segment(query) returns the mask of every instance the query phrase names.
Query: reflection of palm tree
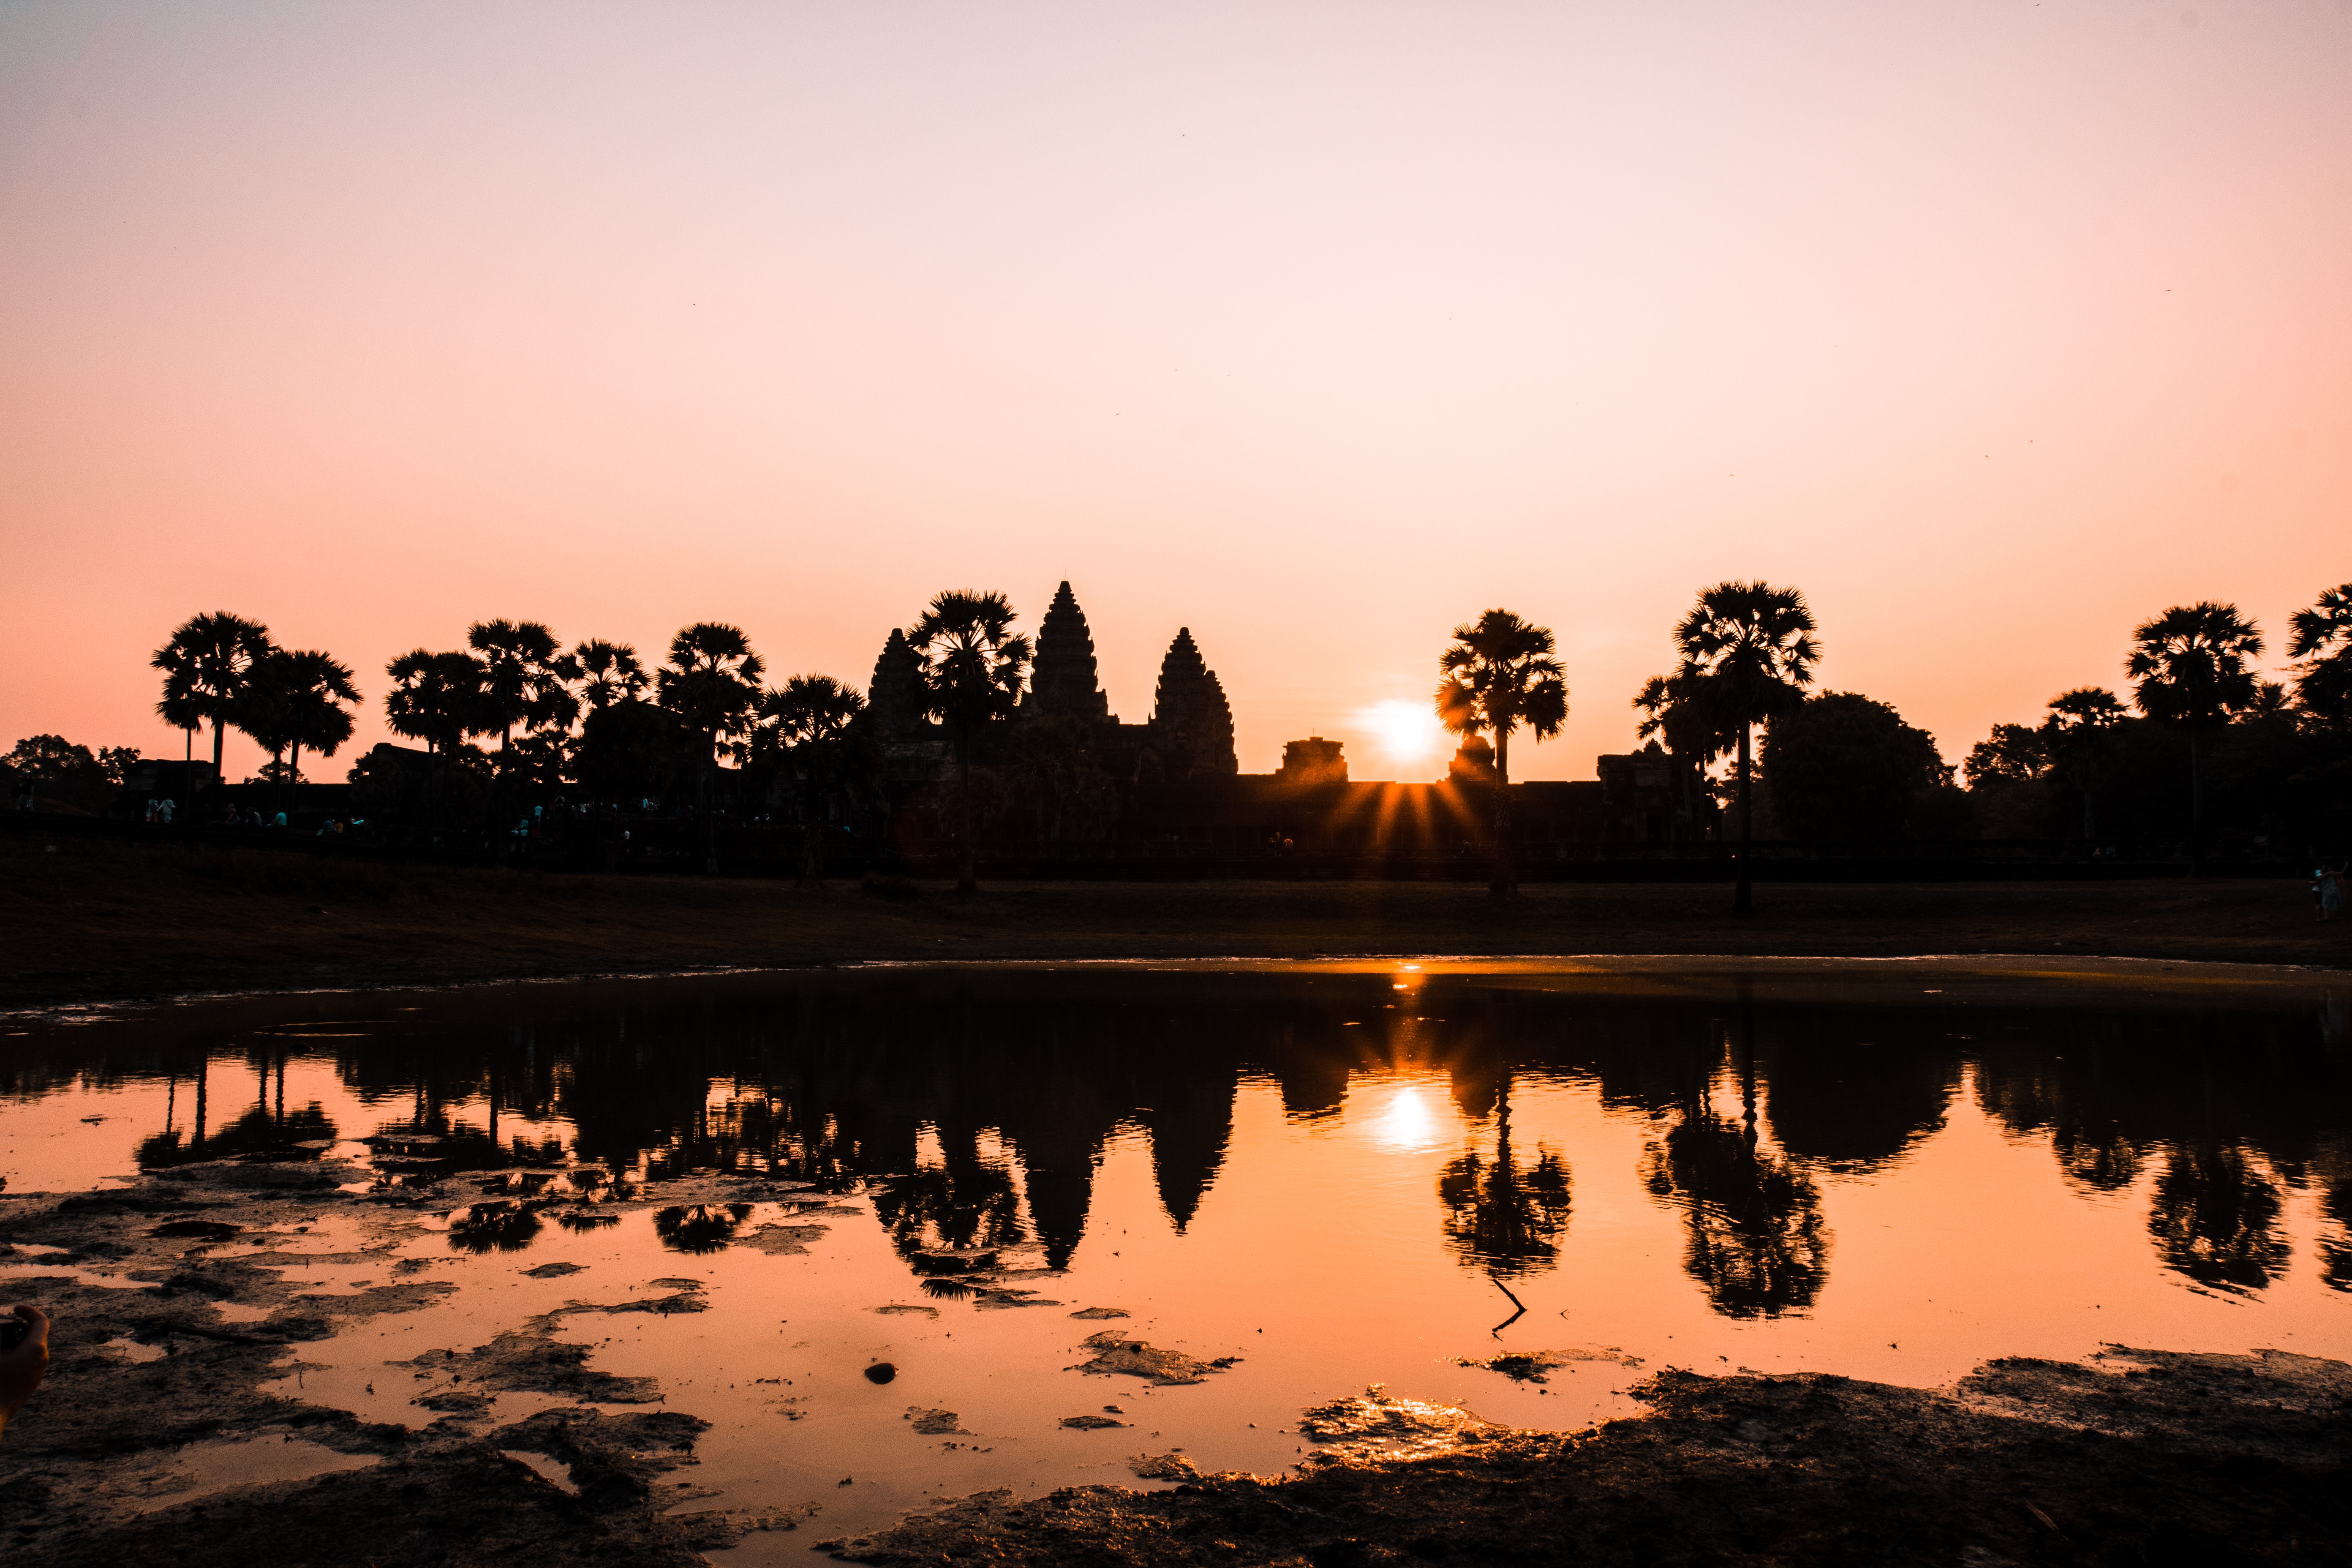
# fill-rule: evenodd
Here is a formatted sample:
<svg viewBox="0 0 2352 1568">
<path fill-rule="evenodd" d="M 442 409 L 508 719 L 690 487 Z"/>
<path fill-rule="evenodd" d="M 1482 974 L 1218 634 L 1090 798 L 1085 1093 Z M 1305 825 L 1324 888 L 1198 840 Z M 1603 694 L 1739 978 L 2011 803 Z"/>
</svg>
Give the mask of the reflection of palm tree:
<svg viewBox="0 0 2352 1568">
<path fill-rule="evenodd" d="M 1683 1205 L 1687 1234 L 1686 1271 L 1704 1287 L 1712 1308 L 1734 1319 L 1772 1318 L 1810 1309 L 1826 1280 L 1828 1238 L 1815 1184 L 1786 1163 L 1758 1153 L 1751 1134 L 1703 1110 L 1689 1115 L 1649 1152 L 1644 1180 L 1653 1194 Z"/>
<path fill-rule="evenodd" d="M 2328 1188 L 2322 1210 L 2334 1224 L 2334 1234 L 2324 1235 L 2320 1243 L 2324 1281 L 2336 1290 L 2352 1292 L 2352 1179 L 2339 1179 Z"/>
<path fill-rule="evenodd" d="M 1020 1216 L 1020 1198 L 1007 1164 L 981 1157 L 971 1127 L 938 1129 L 943 1154 L 940 1163 L 920 1166 L 875 1195 L 875 1211 L 897 1251 L 910 1260 L 919 1253 L 961 1253 L 992 1250 L 1019 1244 L 1026 1234 Z"/>
<path fill-rule="evenodd" d="M 974 750 L 985 727 L 1012 715 L 1020 696 L 1031 651 L 1027 638 L 1009 632 L 1015 613 L 1004 595 L 995 592 L 947 591 L 936 595 L 907 638 L 919 654 L 928 710 L 947 725 L 958 762 L 960 861 L 959 891 L 975 889 L 971 767 Z"/>
<path fill-rule="evenodd" d="M 1755 725 L 1800 702 L 1821 653 L 1812 616 L 1800 591 L 1756 583 L 1725 582 L 1703 590 L 1694 609 L 1677 626 L 1675 636 L 1682 656 L 1673 684 L 1700 702 L 1718 732 L 1728 729 L 1735 733 L 1740 842 L 1734 910 L 1742 915 L 1751 910 L 1752 790 L 1751 735 Z"/>
<path fill-rule="evenodd" d="M 509 1198 L 472 1204 L 463 1215 L 452 1215 L 447 1231 L 451 1248 L 481 1254 L 496 1251 L 509 1252 L 526 1249 L 538 1236 L 542 1225 L 534 1208 Z"/>
<path fill-rule="evenodd" d="M 1495 868 L 1490 891 L 1494 899 L 1509 899 L 1517 890 L 1510 840 L 1507 754 L 1510 734 L 1524 725 L 1538 742 L 1559 734 L 1568 711 L 1568 689 L 1550 629 L 1528 623 L 1508 609 L 1487 609 L 1477 621 L 1454 627 L 1454 641 L 1440 657 L 1443 679 L 1433 697 L 1437 717 L 1448 731 L 1474 738 L 1485 731 L 1492 733 L 1495 761 L 1493 817 Z"/>
<path fill-rule="evenodd" d="M 752 1213 L 753 1205 L 739 1203 L 721 1206 L 710 1205 L 675 1205 L 657 1210 L 654 1221 L 656 1233 L 664 1247 L 697 1256 L 721 1251 L 728 1246 L 739 1226 Z"/>
<path fill-rule="evenodd" d="M 1490 1163 L 1475 1150 L 1449 1163 L 1439 1176 L 1438 1197 L 1448 1213 L 1443 1226 L 1450 1246 L 1467 1262 L 1496 1278 L 1523 1276 L 1549 1267 L 1559 1253 L 1556 1238 L 1568 1227 L 1570 1209 L 1570 1172 L 1559 1153 L 1540 1149 L 1533 1165 L 1523 1165 L 1514 1155 L 1510 1142 L 1508 1093 L 1510 1074 L 1505 1072 L 1496 1101 L 1497 1147 Z"/>
<path fill-rule="evenodd" d="M 2165 1265 L 2205 1285 L 2241 1293 L 2265 1288 L 2288 1265 L 2290 1247 L 2278 1230 L 2283 1205 L 2276 1185 L 2251 1167 L 2242 1151 L 2208 1143 L 2177 1148 L 2158 1181 L 2148 1227 Z"/>
<path fill-rule="evenodd" d="M 1810 1309 L 1825 1282 L 1829 1240 L 1815 1184 L 1787 1162 L 1760 1154 L 1757 1146 L 1752 1031 L 1743 996 L 1740 1049 L 1744 1108 L 1743 1123 L 1736 1126 L 1716 1115 L 1706 1102 L 1703 1080 L 1685 1087 L 1679 1124 L 1645 1152 L 1643 1181 L 1653 1195 L 1683 1207 L 1687 1238 L 1685 1270 L 1703 1287 L 1715 1311 L 1737 1319 L 1769 1318 Z"/>
</svg>

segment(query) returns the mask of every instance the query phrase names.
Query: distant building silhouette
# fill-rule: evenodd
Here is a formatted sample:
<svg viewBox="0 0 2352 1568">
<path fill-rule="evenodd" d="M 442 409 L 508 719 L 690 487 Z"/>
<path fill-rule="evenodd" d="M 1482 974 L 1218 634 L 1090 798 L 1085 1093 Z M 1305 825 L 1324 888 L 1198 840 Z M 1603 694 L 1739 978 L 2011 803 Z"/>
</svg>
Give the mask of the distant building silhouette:
<svg viewBox="0 0 2352 1568">
<path fill-rule="evenodd" d="M 1299 786 L 1349 783 L 1348 766 L 1344 757 L 1342 742 L 1324 739 L 1318 735 L 1286 743 L 1283 763 L 1275 776 L 1283 784 Z"/>
</svg>

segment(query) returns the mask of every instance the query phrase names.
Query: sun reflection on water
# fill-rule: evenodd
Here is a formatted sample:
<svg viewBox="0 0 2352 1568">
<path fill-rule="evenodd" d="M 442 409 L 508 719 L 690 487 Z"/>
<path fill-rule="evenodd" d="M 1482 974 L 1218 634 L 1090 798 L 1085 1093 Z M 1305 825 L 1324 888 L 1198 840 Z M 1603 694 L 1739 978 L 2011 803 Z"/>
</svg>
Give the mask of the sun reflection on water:
<svg viewBox="0 0 2352 1568">
<path fill-rule="evenodd" d="M 1394 1089 L 1372 1117 L 1368 1126 L 1373 1140 L 1386 1147 L 1401 1151 L 1413 1151 L 1433 1147 L 1438 1142 L 1438 1120 L 1421 1088 L 1406 1083 Z"/>
</svg>

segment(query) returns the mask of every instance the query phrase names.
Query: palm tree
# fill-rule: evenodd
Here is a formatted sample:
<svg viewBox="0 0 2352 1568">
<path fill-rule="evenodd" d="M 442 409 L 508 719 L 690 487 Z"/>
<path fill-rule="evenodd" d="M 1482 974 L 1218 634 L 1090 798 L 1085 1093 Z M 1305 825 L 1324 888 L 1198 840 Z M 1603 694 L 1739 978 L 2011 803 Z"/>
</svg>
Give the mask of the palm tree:
<svg viewBox="0 0 2352 1568">
<path fill-rule="evenodd" d="M 2245 661 L 2261 654 L 2263 645 L 2259 630 L 2231 605 L 2208 601 L 2170 609 L 2137 628 L 2126 671 L 2134 680 L 2134 700 L 2145 715 L 2184 730 L 2189 738 L 2192 791 L 2191 876 L 2202 875 L 2203 805 L 2200 739 L 2203 731 L 2253 705 L 2259 695 L 2259 680 Z"/>
<path fill-rule="evenodd" d="M 650 679 L 633 647 L 598 639 L 581 641 L 570 657 L 581 682 L 578 696 L 591 712 L 600 712 L 618 702 L 641 697 Z"/>
<path fill-rule="evenodd" d="M 432 652 L 419 648 L 389 661 L 386 671 L 393 682 L 384 698 L 387 725 L 396 733 L 426 742 L 436 803 L 447 756 L 469 736 L 487 732 L 492 726 L 485 696 L 489 673 L 482 662 L 464 651 Z"/>
<path fill-rule="evenodd" d="M 1021 692 L 1031 650 L 1027 638 L 1009 632 L 1015 613 L 1002 592 L 945 591 L 936 596 L 907 637 L 920 659 L 927 713 L 947 724 L 955 750 L 959 773 L 961 869 L 958 891 L 970 892 L 976 889 L 971 776 L 973 750 L 986 725 L 1010 717 Z"/>
<path fill-rule="evenodd" d="M 178 807 L 185 816 L 185 824 L 193 828 L 196 819 L 193 816 L 195 785 L 193 769 L 193 738 L 203 723 L 204 710 L 191 686 L 188 675 L 176 670 L 166 674 L 162 697 L 155 710 L 165 722 L 184 732 L 184 772 L 181 791 L 184 797 Z"/>
<path fill-rule="evenodd" d="M 1731 739 L 1706 707 L 1707 691 L 1703 683 L 1681 677 L 1652 676 L 1633 700 L 1632 706 L 1643 716 L 1637 726 L 1637 739 L 1660 739 L 1675 762 L 1678 793 L 1696 829 L 1700 821 L 1695 785 L 1704 781 L 1706 769 L 1734 746 Z"/>
<path fill-rule="evenodd" d="M 1682 657 L 1674 679 L 1687 684 L 1736 742 L 1740 841 L 1734 911 L 1744 916 L 1752 910 L 1752 742 L 1754 727 L 1801 701 L 1821 654 L 1814 620 L 1800 591 L 1757 582 L 1727 581 L 1705 589 L 1674 634 Z"/>
<path fill-rule="evenodd" d="M 352 683 L 352 670 L 324 652 L 274 650 L 252 667 L 239 707 L 237 725 L 270 753 L 282 809 L 288 785 L 299 780 L 299 754 L 306 744 L 323 756 L 331 756 L 353 731 L 352 717 L 341 704 L 362 700 Z"/>
<path fill-rule="evenodd" d="M 757 709 L 757 742 L 782 759 L 793 773 L 804 830 L 803 872 L 798 886 L 824 886 L 823 816 L 850 769 L 853 721 L 866 709 L 866 698 L 827 675 L 803 675 L 791 678 L 782 688 L 761 693 Z"/>
<path fill-rule="evenodd" d="M 567 731 L 579 713 L 580 700 L 565 682 L 580 678 L 581 670 L 572 656 L 562 653 L 550 629 L 541 622 L 496 620 L 477 623 L 468 629 L 468 643 L 487 669 L 485 698 L 499 740 L 498 772 L 502 778 L 514 768 L 512 732 L 519 725 L 530 733 L 544 730 Z"/>
<path fill-rule="evenodd" d="M 191 763 L 193 730 L 207 718 L 214 725 L 213 762 L 215 781 L 221 776 L 226 727 L 232 721 L 253 665 L 272 649 L 266 626 L 226 612 L 196 615 L 175 630 L 167 645 L 153 655 L 150 664 L 165 674 L 165 696 L 159 709 L 169 722 L 188 731 Z"/>
<path fill-rule="evenodd" d="M 2330 721 L 2352 720 L 2352 582 L 2322 592 L 2314 607 L 2296 611 L 2291 618 L 2289 657 L 2299 661 L 2295 699 L 2307 713 Z"/>
<path fill-rule="evenodd" d="M 306 745 L 321 757 L 331 757 L 353 731 L 353 717 L 342 705 L 360 702 L 362 697 L 352 683 L 352 670 L 324 652 L 312 650 L 283 654 L 284 669 L 280 679 L 288 710 L 286 727 L 292 774 L 299 778 L 299 754 Z"/>
<path fill-rule="evenodd" d="M 657 673 L 659 701 L 703 737 L 702 762 L 707 858 L 710 869 L 717 869 L 715 799 L 720 743 L 745 733 L 765 667 L 740 628 L 720 623 L 698 623 L 681 629 L 669 647 L 670 663 Z"/>
<path fill-rule="evenodd" d="M 1454 630 L 1454 643 L 1440 655 L 1444 678 L 1434 695 L 1435 712 L 1449 731 L 1472 737 L 1489 731 L 1495 750 L 1494 807 L 1495 868 L 1489 893 L 1496 900 L 1509 900 L 1517 891 L 1510 841 L 1507 753 L 1510 734 L 1524 723 L 1538 742 L 1559 734 L 1568 710 L 1568 690 L 1550 630 L 1527 622 L 1509 610 L 1496 608 Z"/>
<path fill-rule="evenodd" d="M 2059 774 L 2083 795 L 2083 832 L 2086 843 L 2095 839 L 2095 794 L 2106 780 L 2114 757 L 2114 730 L 2128 714 L 2113 692 L 2098 688 L 2079 688 L 2063 692 L 2048 703 L 2049 716 L 2040 728 L 2042 742 Z"/>
</svg>

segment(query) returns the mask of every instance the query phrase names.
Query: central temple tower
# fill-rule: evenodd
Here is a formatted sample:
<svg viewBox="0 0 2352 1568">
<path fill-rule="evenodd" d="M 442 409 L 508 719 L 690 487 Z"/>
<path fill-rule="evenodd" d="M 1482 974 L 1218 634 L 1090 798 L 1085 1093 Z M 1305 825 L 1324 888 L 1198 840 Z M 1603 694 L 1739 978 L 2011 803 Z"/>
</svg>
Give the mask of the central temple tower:
<svg viewBox="0 0 2352 1568">
<path fill-rule="evenodd" d="M 1029 689 L 1020 700 L 1021 717 L 1066 716 L 1099 723 L 1111 721 L 1106 694 L 1099 689 L 1097 658 L 1087 623 L 1075 598 L 1069 582 L 1063 580 L 1040 624 Z"/>
</svg>

